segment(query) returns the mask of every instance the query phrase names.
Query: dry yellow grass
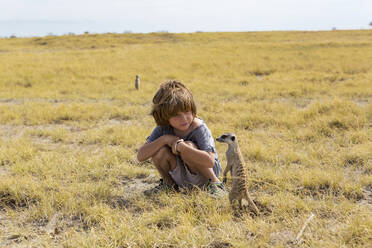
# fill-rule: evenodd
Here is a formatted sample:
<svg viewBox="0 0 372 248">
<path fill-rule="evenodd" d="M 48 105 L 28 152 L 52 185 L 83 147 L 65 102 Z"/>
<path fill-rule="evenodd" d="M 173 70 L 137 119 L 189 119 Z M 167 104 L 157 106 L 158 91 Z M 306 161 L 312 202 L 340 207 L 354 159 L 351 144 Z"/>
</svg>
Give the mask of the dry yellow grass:
<svg viewBox="0 0 372 248">
<path fill-rule="evenodd" d="M 304 231 L 299 247 L 369 247 L 372 242 L 372 30 L 357 31 L 210 33 L 178 34 L 163 33 L 141 34 L 116 34 L 0 39 L 0 246 L 47 247 L 274 247 L 294 246 L 292 242 L 312 212 L 316 215 Z M 250 191 L 264 214 L 255 218 L 248 214 L 234 215 L 227 200 L 219 201 L 206 197 L 204 192 L 195 191 L 189 194 L 165 194 L 146 199 L 141 192 L 156 185 L 157 175 L 151 163 L 138 164 L 135 153 L 155 125 L 149 114 L 152 97 L 161 82 L 167 79 L 180 79 L 194 92 L 200 117 L 205 120 L 215 136 L 231 131 L 237 133 L 249 174 Z M 141 91 L 134 90 L 135 74 L 141 74 Z M 219 156 L 225 166 L 225 146 L 217 144 Z"/>
</svg>

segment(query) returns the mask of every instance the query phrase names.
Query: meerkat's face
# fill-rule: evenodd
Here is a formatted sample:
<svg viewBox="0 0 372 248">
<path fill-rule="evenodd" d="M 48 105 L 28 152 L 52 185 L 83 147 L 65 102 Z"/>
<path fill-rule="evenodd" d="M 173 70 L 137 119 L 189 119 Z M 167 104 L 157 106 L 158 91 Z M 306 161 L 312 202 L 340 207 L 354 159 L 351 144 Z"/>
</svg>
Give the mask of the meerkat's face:
<svg viewBox="0 0 372 248">
<path fill-rule="evenodd" d="M 225 133 L 220 136 L 221 137 L 216 138 L 217 141 L 223 143 L 231 144 L 236 142 L 236 135 L 232 133 Z"/>
</svg>

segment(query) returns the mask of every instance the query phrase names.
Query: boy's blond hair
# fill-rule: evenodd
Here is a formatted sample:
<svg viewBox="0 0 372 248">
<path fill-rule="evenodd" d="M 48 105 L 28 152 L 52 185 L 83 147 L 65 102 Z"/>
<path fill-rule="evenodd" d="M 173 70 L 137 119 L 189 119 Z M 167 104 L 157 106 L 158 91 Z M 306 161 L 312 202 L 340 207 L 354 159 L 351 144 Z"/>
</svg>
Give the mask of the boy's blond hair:
<svg viewBox="0 0 372 248">
<path fill-rule="evenodd" d="M 191 111 L 194 117 L 196 116 L 196 106 L 191 91 L 183 84 L 179 81 L 171 80 L 172 81 L 167 81 L 161 84 L 160 88 L 157 92 L 153 98 L 153 104 L 151 114 L 154 118 L 157 125 L 162 126 L 169 126 L 169 119 L 174 116 L 179 112 L 186 112 Z"/>
</svg>

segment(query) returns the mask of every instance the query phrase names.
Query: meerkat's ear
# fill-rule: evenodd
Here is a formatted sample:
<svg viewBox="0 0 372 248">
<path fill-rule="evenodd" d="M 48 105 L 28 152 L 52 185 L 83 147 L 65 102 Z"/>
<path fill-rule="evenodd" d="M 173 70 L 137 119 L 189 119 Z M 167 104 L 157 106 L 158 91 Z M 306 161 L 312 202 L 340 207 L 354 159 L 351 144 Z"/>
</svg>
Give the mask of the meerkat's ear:
<svg viewBox="0 0 372 248">
<path fill-rule="evenodd" d="M 235 141 L 235 136 L 231 136 L 231 140 L 234 141 Z"/>
</svg>

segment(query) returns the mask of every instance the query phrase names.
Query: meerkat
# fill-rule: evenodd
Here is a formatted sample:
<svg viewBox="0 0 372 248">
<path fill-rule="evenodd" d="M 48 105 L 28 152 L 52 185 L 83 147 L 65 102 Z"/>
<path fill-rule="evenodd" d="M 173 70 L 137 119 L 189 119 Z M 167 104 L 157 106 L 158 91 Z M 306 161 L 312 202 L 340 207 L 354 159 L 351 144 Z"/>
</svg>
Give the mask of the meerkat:
<svg viewBox="0 0 372 248">
<path fill-rule="evenodd" d="M 239 148 L 238 142 L 235 134 L 231 133 L 225 133 L 216 139 L 219 142 L 228 144 L 228 148 L 226 154 L 227 161 L 227 165 L 223 173 L 223 182 L 226 183 L 227 179 L 227 173 L 230 171 L 232 179 L 232 188 L 229 195 L 230 204 L 234 207 L 237 200 L 241 209 L 242 207 L 242 199 L 246 199 L 252 207 L 254 212 L 259 216 L 259 211 L 257 207 L 251 198 L 248 190 L 248 186 L 246 180 L 246 173 L 245 164 Z"/>
<path fill-rule="evenodd" d="M 140 84 L 140 76 L 138 75 L 136 75 L 135 83 L 135 87 L 138 91 L 139 90 Z"/>
</svg>

